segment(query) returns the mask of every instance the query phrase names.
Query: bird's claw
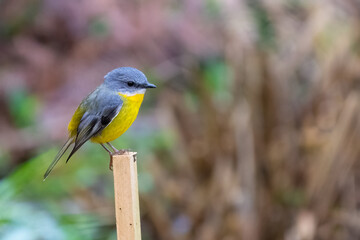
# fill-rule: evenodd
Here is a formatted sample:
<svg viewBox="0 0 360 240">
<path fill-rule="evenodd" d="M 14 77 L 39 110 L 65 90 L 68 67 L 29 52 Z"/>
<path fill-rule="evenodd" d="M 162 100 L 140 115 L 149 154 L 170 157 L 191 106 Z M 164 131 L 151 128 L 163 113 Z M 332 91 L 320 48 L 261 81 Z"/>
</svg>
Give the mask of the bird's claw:
<svg viewBox="0 0 360 240">
<path fill-rule="evenodd" d="M 115 155 L 123 155 L 132 151 L 129 149 L 121 149 L 119 150 L 118 150 L 114 152 L 111 154 L 112 156 Z"/>
<path fill-rule="evenodd" d="M 112 156 L 111 154 L 109 165 L 109 170 L 113 171 L 113 161 Z"/>
<path fill-rule="evenodd" d="M 117 150 L 117 151 L 110 154 L 109 170 L 113 171 L 113 156 L 116 155 L 123 155 L 132 151 L 129 149 L 119 149 L 121 150 Z"/>
</svg>

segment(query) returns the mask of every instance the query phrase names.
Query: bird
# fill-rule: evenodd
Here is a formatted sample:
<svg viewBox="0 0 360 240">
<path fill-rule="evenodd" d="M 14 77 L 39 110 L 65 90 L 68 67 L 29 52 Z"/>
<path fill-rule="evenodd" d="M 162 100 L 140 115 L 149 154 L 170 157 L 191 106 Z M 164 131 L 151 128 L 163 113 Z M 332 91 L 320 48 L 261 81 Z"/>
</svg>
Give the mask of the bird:
<svg viewBox="0 0 360 240">
<path fill-rule="evenodd" d="M 53 160 L 44 175 L 44 181 L 70 146 L 74 144 L 72 150 L 67 158 L 66 163 L 83 144 L 89 140 L 92 142 L 100 144 L 110 155 L 110 160 L 109 167 L 112 171 L 112 158 L 113 154 L 118 153 L 123 154 L 127 150 L 117 150 L 110 142 L 121 136 L 132 124 L 137 116 L 145 94 L 146 90 L 150 88 L 156 88 L 156 85 L 149 83 L 145 74 L 136 68 L 128 67 L 121 67 L 113 70 L 105 75 L 103 83 L 87 96 L 83 99 L 73 115 L 68 125 L 68 139 Z"/>
</svg>

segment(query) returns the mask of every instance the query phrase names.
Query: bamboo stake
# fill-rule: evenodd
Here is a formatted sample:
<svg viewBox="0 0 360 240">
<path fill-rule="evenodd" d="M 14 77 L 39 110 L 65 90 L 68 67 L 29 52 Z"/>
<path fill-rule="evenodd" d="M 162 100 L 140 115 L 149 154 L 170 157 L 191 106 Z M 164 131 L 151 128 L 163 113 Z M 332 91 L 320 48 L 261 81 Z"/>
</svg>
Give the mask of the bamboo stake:
<svg viewBox="0 0 360 240">
<path fill-rule="evenodd" d="M 139 209 L 139 205 L 138 184 L 137 173 L 136 152 L 130 152 L 123 155 L 113 155 L 113 166 L 115 201 L 116 222 L 117 230 L 117 240 L 141 240 L 140 213 Z"/>
</svg>

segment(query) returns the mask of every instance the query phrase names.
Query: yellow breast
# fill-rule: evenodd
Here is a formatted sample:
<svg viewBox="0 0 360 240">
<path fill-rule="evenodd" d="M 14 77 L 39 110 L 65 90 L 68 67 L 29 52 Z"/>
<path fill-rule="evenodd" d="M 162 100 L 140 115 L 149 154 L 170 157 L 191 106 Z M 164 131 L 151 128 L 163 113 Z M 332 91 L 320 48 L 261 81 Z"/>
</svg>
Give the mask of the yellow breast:
<svg viewBox="0 0 360 240">
<path fill-rule="evenodd" d="M 76 136 L 78 127 L 82 117 L 85 112 L 85 111 L 82 107 L 81 109 L 81 105 L 80 105 L 75 112 L 71 120 L 68 125 L 68 130 L 71 138 Z"/>
<path fill-rule="evenodd" d="M 91 141 L 97 143 L 104 143 L 112 141 L 121 136 L 132 124 L 136 118 L 140 107 L 144 97 L 144 94 L 138 94 L 130 96 L 123 94 L 119 93 L 123 101 L 123 104 L 120 111 L 116 117 L 112 121 L 101 133 L 95 137 L 91 138 Z"/>
</svg>

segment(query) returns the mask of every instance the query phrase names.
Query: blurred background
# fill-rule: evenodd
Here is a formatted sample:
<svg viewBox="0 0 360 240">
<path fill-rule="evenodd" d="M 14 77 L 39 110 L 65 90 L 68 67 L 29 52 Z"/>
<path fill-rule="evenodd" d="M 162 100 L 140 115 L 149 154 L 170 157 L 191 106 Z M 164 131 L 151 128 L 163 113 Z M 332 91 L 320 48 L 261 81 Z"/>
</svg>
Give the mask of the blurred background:
<svg viewBox="0 0 360 240">
<path fill-rule="evenodd" d="M 330 239 L 360 239 L 360 168 L 358 160 L 360 156 L 360 2 L 356 0 L 242 0 L 183 0 L 124 1 L 108 0 L 0 0 L 0 240 L 116 239 L 112 174 L 108 169 L 108 155 L 100 145 L 88 143 L 65 165 L 64 158 L 44 183 L 41 178 L 49 164 L 67 138 L 67 125 L 80 100 L 101 83 L 106 72 L 121 66 L 133 66 L 143 71 L 158 88 L 147 92 L 138 118 L 128 132 L 113 143 L 118 147 L 138 151 L 138 161 L 142 232 L 143 240 L 236 240 L 278 239 L 293 240 Z"/>
</svg>

